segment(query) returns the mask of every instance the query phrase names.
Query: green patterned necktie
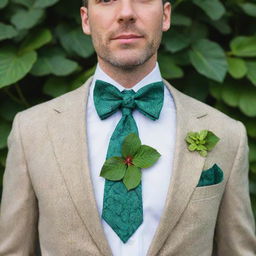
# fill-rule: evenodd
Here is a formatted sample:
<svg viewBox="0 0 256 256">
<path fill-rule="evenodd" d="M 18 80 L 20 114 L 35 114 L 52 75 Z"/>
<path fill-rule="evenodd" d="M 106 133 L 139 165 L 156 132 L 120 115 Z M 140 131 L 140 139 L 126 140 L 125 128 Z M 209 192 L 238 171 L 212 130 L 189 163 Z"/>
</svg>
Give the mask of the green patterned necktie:
<svg viewBox="0 0 256 256">
<path fill-rule="evenodd" d="M 94 102 L 96 110 L 101 120 L 104 120 L 119 110 L 122 110 L 122 117 L 116 127 L 111 137 L 108 148 L 106 159 L 116 156 L 121 156 L 121 148 L 124 138 L 131 133 L 136 133 L 138 136 L 138 129 L 132 113 L 135 108 L 144 115 L 153 120 L 158 119 L 163 105 L 164 87 L 163 82 L 158 82 L 147 85 L 137 91 L 136 93 L 132 90 L 125 90 L 121 92 L 114 86 L 101 80 L 97 80 L 94 89 Z M 128 191 L 122 181 L 112 181 L 105 179 L 104 195 L 102 217 L 111 227 L 125 244 L 128 240 L 139 227 L 143 221 L 142 188 L 141 183 L 135 188 Z"/>
</svg>

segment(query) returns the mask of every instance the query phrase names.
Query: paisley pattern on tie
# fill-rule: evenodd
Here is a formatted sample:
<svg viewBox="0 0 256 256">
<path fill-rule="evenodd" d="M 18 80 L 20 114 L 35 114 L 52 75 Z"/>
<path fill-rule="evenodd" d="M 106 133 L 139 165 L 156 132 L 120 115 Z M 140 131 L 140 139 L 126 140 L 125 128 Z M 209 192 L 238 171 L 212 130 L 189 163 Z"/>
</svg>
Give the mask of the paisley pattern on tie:
<svg viewBox="0 0 256 256">
<path fill-rule="evenodd" d="M 107 153 L 106 159 L 116 156 L 121 156 L 121 148 L 124 138 L 131 133 L 135 133 L 138 135 L 138 129 L 135 121 L 132 115 L 133 110 L 136 109 L 152 120 L 158 119 L 163 105 L 164 87 L 163 82 L 153 83 L 143 87 L 135 93 L 133 90 L 125 90 L 121 92 L 114 86 L 101 80 L 97 80 L 94 89 L 94 101 L 96 110 L 99 116 L 102 120 L 107 118 L 120 109 L 122 112 L 122 117 L 116 127 L 111 137 Z M 111 181 L 106 179 L 105 182 L 103 204 L 102 217 L 111 227 L 124 243 L 131 237 L 141 224 L 143 220 L 142 188 L 141 183 L 134 189 L 128 191 L 122 181 Z"/>
</svg>

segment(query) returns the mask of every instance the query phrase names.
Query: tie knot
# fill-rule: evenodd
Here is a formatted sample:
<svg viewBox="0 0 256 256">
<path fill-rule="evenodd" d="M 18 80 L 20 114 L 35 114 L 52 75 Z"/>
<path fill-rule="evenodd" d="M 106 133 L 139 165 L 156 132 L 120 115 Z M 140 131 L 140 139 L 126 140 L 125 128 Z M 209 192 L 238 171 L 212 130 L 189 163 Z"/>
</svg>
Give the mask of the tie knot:
<svg viewBox="0 0 256 256">
<path fill-rule="evenodd" d="M 124 115 L 128 115 L 131 114 L 132 111 L 136 106 L 134 98 L 135 92 L 132 90 L 124 90 L 123 92 L 122 90 L 123 99 L 121 107 L 122 111 L 123 116 Z"/>
</svg>

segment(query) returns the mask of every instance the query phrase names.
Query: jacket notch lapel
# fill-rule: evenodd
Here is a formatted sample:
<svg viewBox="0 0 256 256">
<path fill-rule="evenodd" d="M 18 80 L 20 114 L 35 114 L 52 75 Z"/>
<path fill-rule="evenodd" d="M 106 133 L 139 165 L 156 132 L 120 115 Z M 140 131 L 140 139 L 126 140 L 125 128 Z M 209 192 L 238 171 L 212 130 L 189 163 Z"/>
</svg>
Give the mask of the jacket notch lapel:
<svg viewBox="0 0 256 256">
<path fill-rule="evenodd" d="M 155 234 L 147 255 L 150 256 L 157 255 L 162 246 L 177 223 L 189 202 L 192 194 L 197 185 L 206 159 L 197 152 L 191 152 L 187 149 L 187 145 L 185 141 L 185 138 L 188 132 L 193 131 L 199 131 L 203 129 L 201 119 L 196 117 L 205 115 L 196 110 L 187 106 L 186 97 L 172 87 L 165 81 L 165 83 L 173 96 L 176 108 L 176 139 L 174 156 L 173 171 L 165 203 L 165 207 L 158 227 Z M 186 109 L 183 107 L 186 106 Z"/>
<path fill-rule="evenodd" d="M 48 125 L 48 129 L 53 147 L 56 159 L 58 163 L 60 172 L 64 180 L 73 202 L 75 208 L 95 243 L 103 255 L 107 256 L 111 256 L 111 250 L 109 246 L 102 227 L 100 217 L 98 211 L 92 183 L 89 170 L 88 161 L 88 156 L 86 126 L 86 107 L 91 79 L 86 82 L 86 84 L 77 90 L 70 93 L 70 96 L 66 102 L 61 101 L 61 105 L 53 105 L 53 113 L 54 117 L 49 118 Z"/>
</svg>

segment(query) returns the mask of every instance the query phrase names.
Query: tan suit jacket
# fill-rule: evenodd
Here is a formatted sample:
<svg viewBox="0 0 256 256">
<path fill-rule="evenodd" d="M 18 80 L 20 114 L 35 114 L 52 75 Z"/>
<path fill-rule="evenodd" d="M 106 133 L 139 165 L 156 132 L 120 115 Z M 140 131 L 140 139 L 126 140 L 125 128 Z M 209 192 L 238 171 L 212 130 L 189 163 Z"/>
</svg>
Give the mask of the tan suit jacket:
<svg viewBox="0 0 256 256">
<path fill-rule="evenodd" d="M 83 86 L 62 96 L 19 113 L 14 120 L 12 131 L 8 139 L 9 153 L 4 178 L 4 186 L 1 206 L 0 225 L 0 255 L 15 255 L 19 256 L 34 255 L 34 247 L 39 237 L 42 256 L 111 256 L 111 250 L 104 233 L 96 203 L 88 165 L 88 154 L 85 119 L 88 90 L 91 80 L 90 78 Z M 174 98 L 177 111 L 176 145 L 172 177 L 170 184 L 163 214 L 147 255 L 152 256 L 251 256 L 256 255 L 255 225 L 251 209 L 248 188 L 248 150 L 246 133 L 243 125 L 212 108 L 181 93 L 172 87 L 165 81 Z M 189 131 L 199 131 L 205 129 L 211 130 L 220 138 L 220 142 L 205 159 L 196 152 L 189 152 L 184 139 Z M 216 185 L 196 187 L 202 171 L 216 163 L 224 171 L 224 181 Z"/>
</svg>

